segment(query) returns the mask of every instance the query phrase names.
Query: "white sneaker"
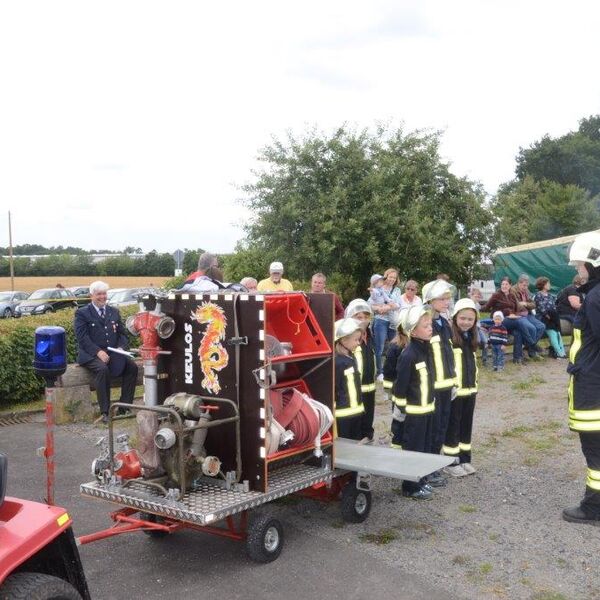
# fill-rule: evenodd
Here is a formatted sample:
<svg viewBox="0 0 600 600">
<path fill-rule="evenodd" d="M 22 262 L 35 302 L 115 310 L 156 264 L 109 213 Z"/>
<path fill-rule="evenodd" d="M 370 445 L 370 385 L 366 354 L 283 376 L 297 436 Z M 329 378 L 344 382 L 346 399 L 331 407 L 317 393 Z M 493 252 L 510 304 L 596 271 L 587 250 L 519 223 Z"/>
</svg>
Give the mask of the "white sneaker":
<svg viewBox="0 0 600 600">
<path fill-rule="evenodd" d="M 382 374 L 378 374 L 376 380 L 379 382 L 383 382 L 384 380 L 384 375 Z"/>
<path fill-rule="evenodd" d="M 476 469 L 473 467 L 471 463 L 462 463 L 461 465 L 463 469 L 467 474 L 468 475 L 476 473 Z"/>
<path fill-rule="evenodd" d="M 446 473 L 454 477 L 463 477 L 469 474 L 467 472 L 463 467 L 463 466 L 459 464 L 460 465 L 455 465 L 446 467 L 445 470 Z"/>
</svg>

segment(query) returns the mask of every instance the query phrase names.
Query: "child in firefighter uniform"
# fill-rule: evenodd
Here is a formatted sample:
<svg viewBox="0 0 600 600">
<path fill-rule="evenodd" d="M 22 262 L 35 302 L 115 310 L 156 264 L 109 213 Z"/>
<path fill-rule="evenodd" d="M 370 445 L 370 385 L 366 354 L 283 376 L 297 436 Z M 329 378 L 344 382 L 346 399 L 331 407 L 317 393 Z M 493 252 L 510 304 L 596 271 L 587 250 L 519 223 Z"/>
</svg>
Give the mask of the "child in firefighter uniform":
<svg viewBox="0 0 600 600">
<path fill-rule="evenodd" d="M 584 496 L 579 505 L 563 510 L 563 518 L 570 522 L 600 525 L 600 232 L 587 232 L 576 237 L 569 251 L 570 264 L 575 266 L 580 276 L 588 281 L 577 290 L 585 294 L 585 298 L 574 319 L 573 328 L 573 341 L 570 349 L 568 371 L 570 378 L 568 390 L 569 410 L 569 428 L 579 433 L 582 450 L 587 464 L 587 476 Z"/>
<path fill-rule="evenodd" d="M 449 422 L 444 445 L 442 449 L 444 454 L 455 458 L 459 463 L 445 469 L 451 476 L 460 477 L 477 472 L 471 463 L 471 443 L 473 420 L 477 391 L 477 370 L 476 353 L 479 345 L 478 326 L 478 309 L 472 299 L 465 298 L 458 301 L 454 307 L 452 321 L 454 354 L 457 377 L 457 387 L 456 396 L 452 402 Z"/>
<path fill-rule="evenodd" d="M 362 334 L 359 322 L 349 317 L 336 321 L 334 329 L 335 347 L 335 397 L 336 407 L 335 411 L 337 435 L 344 438 L 358 440 L 362 438 L 361 433 L 362 417 L 364 409 L 361 399 L 361 385 L 360 374 L 354 356 L 355 349 L 359 346 Z"/>
<path fill-rule="evenodd" d="M 396 449 L 402 449 L 402 444 L 403 428 L 406 415 L 402 407 L 397 405 L 392 392 L 393 386 L 397 376 L 397 366 L 399 358 L 404 348 L 408 345 L 409 339 L 404 332 L 401 324 L 398 324 L 396 337 L 389 343 L 383 370 L 384 379 L 383 384 L 384 392 L 388 394 L 392 404 L 392 415 L 391 430 L 392 438 L 390 446 Z"/>
<path fill-rule="evenodd" d="M 402 449 L 411 451 L 428 452 L 431 446 L 431 439 L 433 428 L 433 414 L 435 409 L 433 392 L 434 382 L 434 370 L 430 345 L 432 334 L 432 321 L 430 312 L 423 306 L 413 306 L 401 311 L 400 320 L 403 330 L 411 340 L 398 358 L 397 373 L 393 388 L 394 403 L 406 414 L 402 435 Z M 423 478 L 420 482 L 403 481 L 403 495 L 418 500 L 429 500 L 432 496 L 431 488 Z"/>
<path fill-rule="evenodd" d="M 369 327 L 373 315 L 371 307 L 365 300 L 359 298 L 351 301 L 345 311 L 345 317 L 354 319 L 359 322 L 362 333 L 360 343 L 354 351 L 354 355 L 361 380 L 361 399 L 364 409 L 361 420 L 361 436 L 360 440 L 362 444 L 369 444 L 373 442 L 374 432 L 373 424 L 374 418 L 376 385 L 375 380 L 377 371 L 374 339 Z"/>
<path fill-rule="evenodd" d="M 456 376 L 452 343 L 452 330 L 449 322 L 443 315 L 448 313 L 450 302 L 455 290 L 454 286 L 443 279 L 439 279 L 428 283 L 423 288 L 423 302 L 431 308 L 432 316 L 433 334 L 431 340 L 431 348 L 435 373 L 434 395 L 435 399 L 435 410 L 433 427 L 432 442 L 429 452 L 436 454 L 440 454 L 446 435 L 450 415 L 452 399 L 455 392 Z M 446 485 L 446 478 L 438 471 L 428 476 L 427 481 L 432 487 L 440 487 Z"/>
</svg>

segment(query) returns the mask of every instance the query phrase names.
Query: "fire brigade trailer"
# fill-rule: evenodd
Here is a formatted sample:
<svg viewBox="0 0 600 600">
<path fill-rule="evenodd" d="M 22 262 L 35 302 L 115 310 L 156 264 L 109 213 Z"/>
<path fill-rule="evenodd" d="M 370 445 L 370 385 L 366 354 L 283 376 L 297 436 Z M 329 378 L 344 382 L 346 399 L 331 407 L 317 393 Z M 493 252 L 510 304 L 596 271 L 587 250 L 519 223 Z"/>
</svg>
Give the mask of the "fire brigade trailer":
<svg viewBox="0 0 600 600">
<path fill-rule="evenodd" d="M 295 493 L 324 501 L 341 500 L 342 517 L 349 522 L 365 521 L 371 508 L 370 474 L 414 481 L 451 463 L 447 457 L 361 445 L 349 440 L 335 439 L 334 411 L 333 304 L 332 295 L 295 293 L 252 295 L 226 289 L 210 294 L 177 293 L 140 298 L 140 311 L 126 322 L 130 332 L 141 337 L 140 353 L 144 364 L 144 404 L 131 406 L 117 403 L 110 407 L 108 437 L 92 467 L 96 480 L 81 485 L 81 494 L 121 506 L 110 515 L 115 524 L 108 529 L 77 538 L 83 544 L 139 529 L 156 538 L 186 528 L 244 541 L 249 557 L 258 562 L 271 562 L 280 554 L 283 543 L 282 523 L 265 507 L 269 502 Z M 115 435 L 115 428 L 134 418 L 137 425 L 137 448 L 130 449 L 127 435 Z M 132 411 L 127 415 L 119 415 L 125 409 Z"/>
</svg>

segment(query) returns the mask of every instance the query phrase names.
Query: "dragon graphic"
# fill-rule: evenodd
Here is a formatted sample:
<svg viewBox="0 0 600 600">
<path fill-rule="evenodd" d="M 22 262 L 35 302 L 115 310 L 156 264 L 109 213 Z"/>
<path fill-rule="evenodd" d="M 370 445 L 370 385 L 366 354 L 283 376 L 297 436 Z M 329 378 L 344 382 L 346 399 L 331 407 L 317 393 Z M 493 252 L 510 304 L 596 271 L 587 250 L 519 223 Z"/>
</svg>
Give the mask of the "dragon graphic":
<svg viewBox="0 0 600 600">
<path fill-rule="evenodd" d="M 198 351 L 202 371 L 204 378 L 201 383 L 202 387 L 211 393 L 218 394 L 221 389 L 217 373 L 228 365 L 229 357 L 221 342 L 225 337 L 225 332 L 227 321 L 223 309 L 219 306 L 210 302 L 204 302 L 191 313 L 191 318 L 201 324 L 207 324 Z"/>
</svg>

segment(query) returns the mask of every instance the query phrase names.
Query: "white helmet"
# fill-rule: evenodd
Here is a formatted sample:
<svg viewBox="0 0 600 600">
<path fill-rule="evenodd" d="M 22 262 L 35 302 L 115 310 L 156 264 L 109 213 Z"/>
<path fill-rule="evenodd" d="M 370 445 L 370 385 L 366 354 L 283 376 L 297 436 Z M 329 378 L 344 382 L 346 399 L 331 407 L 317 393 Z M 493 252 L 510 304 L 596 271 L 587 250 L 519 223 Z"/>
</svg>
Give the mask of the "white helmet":
<svg viewBox="0 0 600 600">
<path fill-rule="evenodd" d="M 425 305 L 416 305 L 401 309 L 400 314 L 399 321 L 405 334 L 409 335 L 414 330 L 422 316 L 426 314 L 431 314 L 430 310 Z"/>
<path fill-rule="evenodd" d="M 476 304 L 472 299 L 468 298 L 462 298 L 456 302 L 453 312 L 452 316 L 456 316 L 459 311 L 466 309 L 470 309 L 474 310 L 477 315 L 479 315 L 479 309 Z"/>
<path fill-rule="evenodd" d="M 455 286 L 441 279 L 432 281 L 424 285 L 422 289 L 423 302 L 427 303 L 433 300 L 442 298 L 445 294 L 449 293 L 452 297 L 455 292 Z"/>
<path fill-rule="evenodd" d="M 345 318 L 339 320 L 335 322 L 334 329 L 334 338 L 336 342 L 340 339 L 349 335 L 350 335 L 356 331 L 360 330 L 360 326 L 359 322 L 354 319 L 350 318 Z"/>
<path fill-rule="evenodd" d="M 569 264 L 572 265 L 576 262 L 590 263 L 594 267 L 600 266 L 600 231 L 593 231 L 580 234 L 576 237 L 571 246 L 569 252 Z"/>
<path fill-rule="evenodd" d="M 345 310 L 344 316 L 347 318 L 351 318 L 358 313 L 364 312 L 372 315 L 373 313 L 372 309 L 368 302 L 360 298 L 356 298 L 351 301 L 348 305 Z"/>
</svg>

